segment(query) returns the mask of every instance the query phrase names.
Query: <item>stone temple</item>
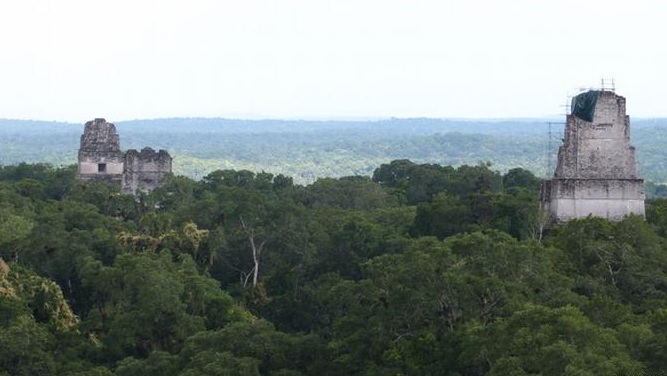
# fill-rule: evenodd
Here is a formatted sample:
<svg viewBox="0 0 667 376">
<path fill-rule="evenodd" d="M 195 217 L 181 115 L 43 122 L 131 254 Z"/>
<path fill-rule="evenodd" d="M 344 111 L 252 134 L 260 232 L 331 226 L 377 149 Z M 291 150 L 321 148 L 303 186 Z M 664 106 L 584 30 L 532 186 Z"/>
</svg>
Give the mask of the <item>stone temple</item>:
<svg viewBox="0 0 667 376">
<path fill-rule="evenodd" d="M 541 192 L 541 203 L 544 210 L 550 213 L 557 223 L 590 215 L 616 221 L 630 214 L 645 215 L 644 201 L 645 197 L 643 181 L 637 177 L 634 147 L 630 145 L 630 121 L 626 111 L 626 99 L 609 90 L 592 90 L 573 97 L 571 114 L 567 115 L 563 144 L 559 149 L 556 169 L 552 180 L 543 181 Z"/>
<path fill-rule="evenodd" d="M 81 180 L 99 182 L 120 183 L 122 192 L 128 194 L 134 194 L 139 191 L 147 193 L 158 187 L 166 176 L 172 174 L 172 158 L 167 151 L 163 150 L 156 152 L 150 148 L 144 148 L 139 152 L 133 149 L 122 152 L 120 146 L 120 140 L 114 124 L 106 122 L 104 118 L 98 118 L 85 124 L 78 155 L 78 161 L 77 178 Z"/>
<path fill-rule="evenodd" d="M 108 123 L 103 119 L 96 119 L 85 124 L 84 132 L 81 138 L 81 142 L 78 157 L 78 166 L 77 177 L 82 180 L 99 181 L 111 181 L 120 182 L 122 178 L 123 168 L 123 157 L 120 147 L 119 137 L 116 131 L 115 125 Z"/>
</svg>

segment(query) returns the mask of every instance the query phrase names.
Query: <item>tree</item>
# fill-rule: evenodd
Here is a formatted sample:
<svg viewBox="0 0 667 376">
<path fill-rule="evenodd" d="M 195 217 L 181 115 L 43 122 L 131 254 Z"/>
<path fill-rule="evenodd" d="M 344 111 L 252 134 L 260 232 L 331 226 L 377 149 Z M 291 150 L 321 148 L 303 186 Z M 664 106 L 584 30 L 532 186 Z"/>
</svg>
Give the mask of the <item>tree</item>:
<svg viewBox="0 0 667 376">
<path fill-rule="evenodd" d="M 663 241 L 653 231 L 651 226 L 638 216 L 630 216 L 615 224 L 610 223 L 600 218 L 591 218 L 572 220 L 559 229 L 552 241 L 557 246 L 562 249 L 579 280 L 577 290 L 581 294 L 589 297 L 602 295 L 620 298 L 622 302 L 628 302 L 641 306 L 648 301 L 653 308 L 667 297 L 667 258 L 663 250 Z"/>
<path fill-rule="evenodd" d="M 456 197 L 442 193 L 436 195 L 431 203 L 422 203 L 417 206 L 417 213 L 414 226 L 413 234 L 416 236 L 435 236 L 440 239 L 467 231 L 472 223 L 472 213 L 471 208 Z"/>
<path fill-rule="evenodd" d="M 59 340 L 78 329 L 79 321 L 67 304 L 59 287 L 52 281 L 35 275 L 30 271 L 16 264 L 7 264 L 0 258 L 0 369 L 12 375 L 57 375 L 57 365 L 52 353 L 59 350 Z"/>
<path fill-rule="evenodd" d="M 504 189 L 515 187 L 523 188 L 527 189 L 533 193 L 537 193 L 539 190 L 541 182 L 541 179 L 537 178 L 534 174 L 529 171 L 522 168 L 513 168 L 503 175 L 502 181 Z"/>
<path fill-rule="evenodd" d="M 204 328 L 204 318 L 187 314 L 186 305 L 183 299 L 185 288 L 183 279 L 177 271 L 177 266 L 172 263 L 172 255 L 166 252 L 160 254 L 143 253 L 135 255 L 129 254 L 118 256 L 112 267 L 105 267 L 92 259 L 88 259 L 82 271 L 84 286 L 90 289 L 97 297 L 94 308 L 84 322 L 90 333 L 100 337 L 104 346 L 104 357 L 110 360 L 117 360 L 129 355 L 134 356 L 145 357 L 155 350 L 178 352 L 181 344 L 187 337 Z"/>
<path fill-rule="evenodd" d="M 247 238 L 249 243 L 252 256 L 253 266 L 251 273 L 246 278 L 244 282 L 244 288 L 247 283 L 247 279 L 252 275 L 252 286 L 253 288 L 257 287 L 258 282 L 259 270 L 259 263 L 262 251 L 268 240 L 268 239 L 257 240 L 260 235 L 253 227 L 249 227 L 241 217 L 239 220 L 242 230 L 245 234 Z"/>
<path fill-rule="evenodd" d="M 0 369 L 11 375 L 55 375 L 55 363 L 51 351 L 54 346 L 54 338 L 43 325 L 39 325 L 28 313 L 16 317 L 4 326 L 0 326 Z M 7 297 L 0 295 L 0 307 L 4 308 Z"/>
<path fill-rule="evenodd" d="M 0 207 L 0 257 L 4 257 L 7 259 L 12 259 L 15 257 L 15 253 L 19 247 L 18 242 L 25 240 L 32 230 L 34 222 L 24 216 L 15 214 L 13 209 Z"/>
<path fill-rule="evenodd" d="M 337 179 L 327 178 L 319 179 L 304 190 L 302 201 L 306 206 L 314 208 L 336 208 L 358 210 L 368 210 L 378 208 L 397 206 L 396 197 L 391 195 L 388 191 L 378 184 L 365 177 L 344 177 Z"/>
<path fill-rule="evenodd" d="M 489 369 L 488 375 L 522 375 L 526 374 L 557 375 L 595 375 L 619 373 L 624 374 L 640 374 L 646 369 L 643 365 L 629 355 L 628 351 L 618 339 L 618 334 L 614 330 L 601 328 L 591 323 L 581 311 L 574 307 L 550 308 L 529 304 L 523 309 L 516 312 L 506 320 L 499 320 L 485 327 L 478 325 L 470 325 L 464 340 L 465 351 L 462 355 L 462 362 L 469 367 L 478 367 Z"/>
<path fill-rule="evenodd" d="M 184 375 L 196 375 L 200 374 L 209 375 L 239 375 L 279 374 L 294 375 L 322 373 L 328 365 L 326 352 L 320 340 L 315 335 L 287 334 L 276 331 L 272 325 L 262 320 L 256 320 L 248 322 L 231 324 L 217 331 L 201 332 L 189 338 L 179 356 L 184 367 L 182 371 Z"/>
</svg>

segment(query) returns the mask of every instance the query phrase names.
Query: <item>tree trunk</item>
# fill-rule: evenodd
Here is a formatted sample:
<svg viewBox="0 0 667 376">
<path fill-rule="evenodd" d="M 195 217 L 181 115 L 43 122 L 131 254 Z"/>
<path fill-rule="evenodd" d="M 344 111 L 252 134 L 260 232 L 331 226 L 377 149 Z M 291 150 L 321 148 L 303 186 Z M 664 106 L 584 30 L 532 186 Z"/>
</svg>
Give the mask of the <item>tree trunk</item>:
<svg viewBox="0 0 667 376">
<path fill-rule="evenodd" d="M 245 233 L 248 238 L 251 248 L 253 259 L 253 263 L 254 265 L 252 270 L 253 288 L 257 287 L 258 279 L 261 253 L 266 241 L 262 241 L 257 247 L 255 236 L 255 232 L 253 228 L 248 228 L 242 218 L 240 220 L 241 225 Z"/>
</svg>

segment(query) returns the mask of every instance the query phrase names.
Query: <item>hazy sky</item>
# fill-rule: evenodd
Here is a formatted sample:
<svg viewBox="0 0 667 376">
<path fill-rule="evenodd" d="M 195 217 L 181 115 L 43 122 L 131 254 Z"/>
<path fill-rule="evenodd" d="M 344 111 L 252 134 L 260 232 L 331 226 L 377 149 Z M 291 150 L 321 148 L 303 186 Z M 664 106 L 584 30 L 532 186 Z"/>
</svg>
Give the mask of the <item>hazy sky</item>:
<svg viewBox="0 0 667 376">
<path fill-rule="evenodd" d="M 667 0 L 309 0 L 180 0 L 0 0 L 0 118 L 82 121 L 102 116 L 110 120 L 180 116 L 286 117 L 292 118 L 367 117 L 531 117 L 563 114 L 567 97 L 581 87 L 599 86 L 600 78 L 614 78 L 618 94 L 626 96 L 629 114 L 634 117 L 667 116 Z"/>
</svg>

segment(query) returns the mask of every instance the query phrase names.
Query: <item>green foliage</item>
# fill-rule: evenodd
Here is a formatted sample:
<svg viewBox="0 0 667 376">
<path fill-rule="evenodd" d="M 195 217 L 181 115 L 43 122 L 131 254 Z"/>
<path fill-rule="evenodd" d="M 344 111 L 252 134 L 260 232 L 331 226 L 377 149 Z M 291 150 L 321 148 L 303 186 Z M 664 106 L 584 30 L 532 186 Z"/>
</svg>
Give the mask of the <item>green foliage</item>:
<svg viewBox="0 0 667 376">
<path fill-rule="evenodd" d="M 502 181 L 504 188 L 518 187 L 527 189 L 533 192 L 539 191 L 541 180 L 534 175 L 530 171 L 520 168 L 513 168 L 503 175 Z"/>
<path fill-rule="evenodd" d="M 627 349 L 618 339 L 619 334 L 614 330 L 601 328 L 592 323 L 580 310 L 570 306 L 559 308 L 549 308 L 536 305 L 527 305 L 523 310 L 517 310 L 509 319 L 497 321 L 485 327 L 475 325 L 470 327 L 464 341 L 466 350 L 462 355 L 462 359 L 471 365 L 480 364 L 489 370 L 488 375 L 529 374 L 554 375 L 563 375 L 642 374 L 646 369 L 641 363 L 631 357 Z"/>
<path fill-rule="evenodd" d="M 29 315 L 24 314 L 16 317 L 5 326 L 0 328 L 0 369 L 7 372 L 11 375 L 56 375 L 55 370 L 55 361 L 50 351 L 54 348 L 54 337 L 44 326 L 40 325 Z M 6 298 L 0 297 L 1 300 Z"/>
<path fill-rule="evenodd" d="M 408 205 L 431 201 L 434 195 L 438 193 L 445 193 L 455 196 L 459 196 L 500 190 L 502 183 L 502 179 L 499 173 L 489 170 L 490 164 L 479 164 L 475 166 L 463 165 L 456 169 L 450 166 L 443 166 L 428 164 L 417 165 L 407 160 L 399 160 L 381 166 L 374 171 L 373 180 L 383 186 L 395 189 L 407 198 Z"/>
<path fill-rule="evenodd" d="M 415 219 L 415 223 L 414 234 L 418 236 L 423 235 L 430 235 L 435 236 L 441 239 L 466 231 L 471 227 L 473 221 L 471 208 L 456 197 L 448 196 L 443 193 L 436 195 L 430 203 L 422 203 L 417 206 L 417 215 Z"/>
<path fill-rule="evenodd" d="M 663 237 L 667 236 L 667 199 L 663 198 L 660 198 L 647 201 L 646 206 L 646 219 L 648 223 L 652 224 L 657 234 Z"/>
<path fill-rule="evenodd" d="M 150 353 L 150 355 L 145 359 L 140 359 L 129 357 L 124 359 L 118 363 L 115 374 L 119 376 L 153 376 L 174 375 L 177 367 L 176 364 L 176 357 L 166 352 L 157 350 Z"/>
<path fill-rule="evenodd" d="M 578 275 L 577 290 L 580 294 L 590 297 L 600 295 L 613 297 L 623 302 L 630 302 L 635 304 L 650 301 L 655 305 L 664 306 L 662 302 L 667 296 L 667 255 L 664 251 L 664 242 L 653 231 L 650 225 L 639 217 L 631 216 L 614 225 L 598 218 L 573 220 L 561 228 L 553 239 L 554 244 L 565 251 L 569 261 L 566 265 Z"/>
<path fill-rule="evenodd" d="M 230 297 L 219 289 L 211 280 L 199 275 L 195 265 L 189 256 L 179 257 L 180 261 L 174 262 L 171 254 L 166 252 L 159 254 L 148 253 L 119 255 L 111 267 L 102 266 L 100 262 L 89 258 L 82 270 L 83 285 L 96 297 L 95 307 L 86 318 L 85 323 L 90 333 L 101 339 L 103 346 L 100 350 L 111 359 L 118 359 L 124 354 L 145 357 L 154 351 L 178 352 L 185 339 L 201 330 L 219 328 L 230 322 L 245 320 L 248 316 L 236 307 Z"/>
<path fill-rule="evenodd" d="M 396 198 L 366 177 L 345 177 L 338 179 L 327 178 L 318 180 L 304 190 L 302 201 L 306 206 L 313 208 L 335 208 L 357 210 L 369 210 L 379 208 L 397 206 Z"/>
<path fill-rule="evenodd" d="M 24 216 L 17 214 L 10 208 L 0 208 L 0 256 L 9 259 L 13 259 L 13 254 L 17 248 L 16 244 L 25 240 L 30 233 L 34 225 L 34 222 Z"/>
<path fill-rule="evenodd" d="M 52 354 L 60 348 L 58 340 L 77 329 L 79 323 L 64 298 L 59 286 L 52 281 L 35 275 L 30 271 L 15 264 L 7 264 L 0 258 L 0 350 L 0 370 L 5 371 L 12 375 L 58 375 L 56 360 Z"/>
<path fill-rule="evenodd" d="M 667 366 L 667 299 L 666 204 L 662 198 L 648 202 L 646 219 L 632 216 L 614 224 L 597 218 L 580 219 L 544 230 L 548 222 L 537 208 L 537 178 L 521 167 L 502 175 L 487 164 L 443 166 L 399 160 L 378 167 L 372 179 L 365 176 L 320 179 L 305 187 L 282 175 L 230 169 L 214 171 L 199 181 L 176 175 L 152 193 L 133 197 L 120 194 L 117 186 L 76 182 L 73 169 L 27 164 L 0 168 L 0 255 L 5 261 L 0 262 L 0 373 L 22 375 L 353 375 L 577 375 L 658 373 Z"/>
</svg>

